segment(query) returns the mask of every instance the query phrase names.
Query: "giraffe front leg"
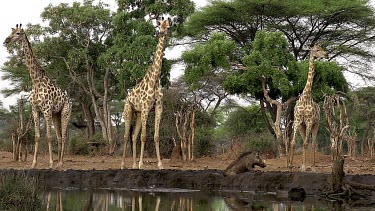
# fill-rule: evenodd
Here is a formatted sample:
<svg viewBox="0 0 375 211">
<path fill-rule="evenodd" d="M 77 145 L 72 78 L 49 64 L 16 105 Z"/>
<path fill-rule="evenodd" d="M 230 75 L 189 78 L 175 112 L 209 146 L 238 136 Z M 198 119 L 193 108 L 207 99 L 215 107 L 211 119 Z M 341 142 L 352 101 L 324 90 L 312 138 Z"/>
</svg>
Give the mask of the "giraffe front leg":
<svg viewBox="0 0 375 211">
<path fill-rule="evenodd" d="M 50 168 L 53 168 L 53 157 L 52 152 L 53 154 L 52 147 L 52 136 L 51 131 L 52 117 L 51 112 L 45 112 L 44 115 L 46 127 L 46 133 L 48 146 L 49 152 L 49 164 Z"/>
<path fill-rule="evenodd" d="M 59 169 L 59 166 L 61 154 L 61 145 L 62 141 L 61 124 L 61 115 L 59 114 L 53 114 L 52 116 L 53 124 L 55 129 L 58 145 L 58 163 L 56 167 L 56 169 Z"/>
<path fill-rule="evenodd" d="M 287 156 L 287 167 L 290 169 L 294 168 L 293 167 L 293 158 L 295 149 L 297 134 L 297 129 L 294 127 L 293 135 L 290 147 L 289 154 Z"/>
<path fill-rule="evenodd" d="M 134 129 L 132 138 L 133 142 L 133 163 L 132 167 L 133 169 L 137 168 L 136 161 L 137 144 L 138 135 L 142 126 L 141 118 L 141 114 L 139 113 L 137 113 L 136 120 L 135 129 Z"/>
<path fill-rule="evenodd" d="M 124 139 L 124 143 L 123 156 L 121 164 L 121 169 L 124 169 L 125 167 L 126 152 L 127 150 L 130 137 L 130 130 L 133 113 L 131 106 L 126 102 L 124 107 L 124 111 L 123 113 L 125 125 Z M 133 140 L 134 142 L 134 139 Z"/>
<path fill-rule="evenodd" d="M 68 137 L 68 126 L 70 119 L 72 107 L 72 103 L 69 101 L 68 100 L 65 104 L 61 113 L 61 148 L 58 150 L 60 151 L 59 153 L 60 155 L 58 161 L 57 168 L 62 168 L 63 166 L 63 160 L 65 148 L 65 144 Z"/>
<path fill-rule="evenodd" d="M 313 171 L 316 172 L 316 158 L 315 160 L 316 154 L 316 139 L 319 127 L 318 123 L 317 125 L 316 123 L 312 129 L 312 142 L 313 158 Z"/>
<path fill-rule="evenodd" d="M 308 147 L 309 141 L 308 143 L 309 138 L 308 138 L 311 131 L 311 125 L 306 125 L 306 129 L 305 133 L 302 138 L 303 138 L 303 160 L 302 164 L 301 169 L 302 172 L 306 171 L 306 164 L 307 160 L 306 157 L 306 153 L 308 149 Z"/>
<path fill-rule="evenodd" d="M 161 117 L 162 112 L 163 108 L 162 106 L 161 99 L 158 99 L 155 104 L 155 126 L 154 137 L 155 147 L 158 163 L 158 167 L 159 169 L 163 169 L 163 166 L 161 161 L 159 141 L 159 129 Z"/>
<path fill-rule="evenodd" d="M 146 139 L 147 138 L 146 135 L 147 120 L 149 111 L 150 110 L 146 109 L 145 110 L 141 112 L 141 123 L 142 127 L 141 136 L 141 148 L 139 164 L 139 169 L 142 169 L 143 164 L 143 160 L 144 150 Z"/>
<path fill-rule="evenodd" d="M 34 109 L 32 109 L 32 113 L 34 121 L 35 131 L 35 138 L 34 155 L 33 160 L 31 168 L 35 168 L 35 167 L 37 163 L 37 159 L 38 149 L 40 141 L 40 113 Z"/>
</svg>

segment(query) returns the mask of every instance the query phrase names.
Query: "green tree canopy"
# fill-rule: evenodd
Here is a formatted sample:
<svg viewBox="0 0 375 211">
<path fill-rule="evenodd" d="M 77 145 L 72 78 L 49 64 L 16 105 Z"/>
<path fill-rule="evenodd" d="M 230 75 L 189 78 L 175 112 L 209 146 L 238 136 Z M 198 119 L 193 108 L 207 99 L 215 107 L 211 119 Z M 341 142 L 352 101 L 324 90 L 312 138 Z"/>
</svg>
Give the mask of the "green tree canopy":
<svg viewBox="0 0 375 211">
<path fill-rule="evenodd" d="M 305 60 L 308 56 L 308 52 L 304 51 L 305 48 L 318 42 L 326 46 L 331 59 L 338 59 L 342 65 L 346 66 L 345 70 L 349 71 L 361 76 L 366 79 L 374 79 L 374 76 L 369 67 L 369 60 L 374 59 L 375 54 L 371 51 L 374 41 L 373 31 L 375 26 L 374 11 L 368 0 L 343 0 L 331 1 L 319 0 L 315 1 L 305 0 L 289 0 L 285 1 L 271 0 L 234 0 L 228 1 L 214 0 L 200 11 L 194 13 L 188 21 L 186 25 L 186 33 L 205 40 L 214 33 L 219 32 L 223 32 L 241 48 L 242 57 L 251 51 L 251 42 L 255 39 L 256 33 L 260 30 L 277 31 L 283 33 L 287 40 L 291 49 L 290 51 L 296 60 Z M 239 64 L 243 64 L 243 60 L 238 60 Z"/>
</svg>

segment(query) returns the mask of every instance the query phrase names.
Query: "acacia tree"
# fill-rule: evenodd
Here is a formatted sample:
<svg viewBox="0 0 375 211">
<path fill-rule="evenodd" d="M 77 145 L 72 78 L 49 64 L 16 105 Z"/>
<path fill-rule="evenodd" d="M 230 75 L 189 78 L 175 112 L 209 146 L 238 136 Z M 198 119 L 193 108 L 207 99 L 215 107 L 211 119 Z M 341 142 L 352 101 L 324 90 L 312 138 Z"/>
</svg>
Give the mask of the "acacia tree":
<svg viewBox="0 0 375 211">
<path fill-rule="evenodd" d="M 185 1 L 174 0 L 160 1 L 145 1 L 137 0 L 133 1 L 119 0 L 117 12 L 113 19 L 114 26 L 113 41 L 113 45 L 107 52 L 105 58 L 113 63 L 107 63 L 117 70 L 116 77 L 119 82 L 121 97 L 122 101 L 127 94 L 127 90 L 131 88 L 140 80 L 144 77 L 147 69 L 151 64 L 153 60 L 152 58 L 158 41 L 156 20 L 162 17 L 172 17 L 175 25 L 171 27 L 168 37 L 167 49 L 174 40 L 174 39 L 180 32 L 182 27 L 181 23 L 185 21 L 189 14 L 194 11 L 194 4 L 191 0 Z M 163 58 L 160 83 L 163 88 L 168 88 L 170 84 L 170 71 L 173 61 Z M 161 142 L 161 148 L 165 147 L 168 149 L 172 141 L 170 134 L 164 133 L 163 130 L 170 131 L 162 124 L 169 124 L 163 120 L 160 128 L 161 140 L 166 140 Z M 163 109 L 162 119 L 170 120 L 170 114 L 166 114 L 166 109 Z M 147 124 L 153 124 L 152 112 Z M 148 143 L 153 142 L 146 142 L 146 152 L 149 147 Z M 147 131 L 149 135 L 153 131 L 152 129 Z M 167 140 L 171 140 L 169 144 Z M 174 128 L 174 124 L 171 126 Z"/>
<path fill-rule="evenodd" d="M 361 76 L 365 79 L 374 79 L 374 75 L 368 65 L 370 64 L 369 60 L 374 58 L 374 53 L 370 50 L 374 40 L 373 32 L 375 25 L 374 11 L 368 0 L 343 0 L 331 1 L 319 0 L 312 2 L 308 0 L 297 1 L 293 0 L 282 1 L 274 0 L 234 0 L 228 1 L 217 0 L 211 1 L 209 5 L 196 12 L 191 16 L 186 24 L 186 33 L 201 41 L 205 41 L 215 33 L 220 32 L 225 33 L 229 38 L 235 42 L 238 48 L 236 63 L 243 64 L 243 60 L 241 58 L 251 50 L 251 42 L 255 39 L 256 33 L 260 30 L 278 31 L 284 34 L 288 42 L 295 60 L 303 60 L 308 57 L 308 53 L 304 50 L 307 46 L 311 46 L 317 42 L 324 43 L 329 47 L 328 51 L 331 59 L 337 59 L 343 65 L 351 68 L 346 68 L 345 71 L 349 71 Z"/>
<path fill-rule="evenodd" d="M 158 39 L 155 20 L 165 16 L 173 17 L 174 25 L 170 30 L 168 37 L 169 42 L 174 42 L 174 37 L 179 35 L 182 28 L 182 24 L 186 19 L 194 10 L 194 4 L 191 0 L 183 1 L 176 0 L 158 1 L 147 1 L 137 0 L 133 1 L 123 0 L 118 0 L 118 10 L 113 19 L 114 27 L 113 45 L 107 53 L 107 57 L 113 62 L 111 63 L 117 70 L 117 77 L 120 84 L 123 96 L 127 95 L 127 90 L 135 85 L 137 81 L 143 77 L 147 68 L 152 63 L 152 57 L 155 51 Z M 164 57 L 161 73 L 161 78 L 160 82 L 163 87 L 168 87 L 170 83 L 169 79 L 172 62 Z M 167 48 L 171 45 L 168 43 Z"/>
<path fill-rule="evenodd" d="M 112 23 L 112 14 L 110 10 L 105 7 L 109 6 L 100 2 L 95 6 L 92 1 L 87 0 L 82 4 L 75 2 L 71 7 L 67 4 L 61 4 L 57 6 L 49 5 L 41 15 L 43 19 L 49 21 L 49 26 L 44 29 L 50 35 L 45 37 L 45 45 L 56 45 L 61 47 L 63 51 L 59 52 L 56 50 L 62 50 L 54 47 L 55 54 L 51 56 L 60 59 L 59 64 L 65 63 L 65 67 L 70 77 L 79 88 L 80 92 L 89 98 L 94 109 L 96 120 L 100 123 L 103 140 L 108 141 L 109 151 L 111 155 L 114 151 L 115 144 L 112 137 L 112 129 L 111 116 L 109 102 L 115 92 L 109 93 L 114 89 L 116 82 L 113 76 L 113 69 L 102 67 L 100 59 L 110 44 L 111 33 L 113 28 Z M 87 103 L 82 103 L 82 108 L 86 108 Z M 86 116 L 90 115 L 87 108 L 85 112 Z"/>
<path fill-rule="evenodd" d="M 230 73 L 222 85 L 232 94 L 250 95 L 260 101 L 264 112 L 269 111 L 272 122 L 268 120 L 264 114 L 267 127 L 276 136 L 271 122 L 275 123 L 277 115 L 277 106 L 270 104 L 264 97 L 258 76 L 266 76 L 265 85 L 271 98 L 284 104 L 292 96 L 296 97 L 301 93 L 306 82 L 308 63 L 305 59 L 310 55 L 305 49 L 309 46 L 319 42 L 328 50 L 331 60 L 354 55 L 351 59 L 365 61 L 374 56 L 363 46 L 372 43 L 373 39 L 370 33 L 373 28 L 373 12 L 370 6 L 364 1 L 338 1 L 334 2 L 318 1 L 311 2 L 307 1 L 261 1 L 247 0 L 243 1 L 236 0 L 232 1 L 213 1 L 207 6 L 192 15 L 186 25 L 186 33 L 203 42 L 202 47 L 209 46 L 210 38 L 214 37 L 218 31 L 224 33 L 227 39 L 235 44 L 235 49 L 224 57 L 230 65 L 227 71 Z M 359 73 L 365 78 L 373 79 L 373 75 L 367 70 L 362 70 L 360 65 L 349 69 L 334 63 L 317 62 L 317 68 L 313 90 L 321 89 L 325 92 L 331 92 L 332 88 L 347 92 L 348 87 L 342 73 L 344 71 L 353 71 Z M 279 32 L 278 36 L 270 36 L 265 38 L 257 52 L 253 52 L 256 45 L 254 41 L 261 29 Z M 319 101 L 323 100 L 321 91 L 313 91 L 314 100 Z M 285 115 L 292 120 L 293 107 L 289 106 Z M 278 37 L 284 37 L 285 41 L 279 46 L 274 44 Z M 356 44 L 352 45 L 350 41 L 343 42 L 344 37 L 352 37 Z M 195 74 L 195 81 L 203 80 L 202 74 Z M 355 16 L 352 20 L 344 15 L 345 11 Z M 267 68 L 269 70 L 255 72 L 252 70 Z M 212 64 L 216 64 L 215 58 L 209 61 Z M 290 138 L 291 126 L 286 135 Z M 356 32 L 348 31 L 348 27 L 354 30 Z M 321 10 L 325 7 L 329 7 L 329 10 Z M 366 27 L 358 23 L 367 23 Z"/>
<path fill-rule="evenodd" d="M 365 144 L 369 141 L 367 140 L 372 140 L 374 135 L 370 133 L 372 133 L 375 126 L 375 97 L 374 95 L 375 91 L 375 87 L 363 87 L 357 90 L 356 90 L 351 93 L 352 97 L 350 98 L 356 99 L 352 103 L 348 105 L 348 110 L 349 108 L 353 116 L 351 116 L 353 121 L 352 124 L 356 129 L 357 134 L 361 144 L 361 152 L 365 154 Z"/>
<path fill-rule="evenodd" d="M 28 24 L 26 32 L 33 41 L 32 43 L 34 52 L 42 65 L 50 77 L 54 79 L 56 83 L 65 88 L 73 99 L 73 111 L 82 110 L 85 115 L 88 129 L 88 140 L 92 141 L 95 130 L 94 121 L 94 117 L 101 123 L 104 140 L 111 140 L 110 125 L 110 115 L 107 104 L 109 100 L 108 88 L 114 86 L 108 82 L 111 80 L 113 84 L 117 84 L 114 77 L 109 74 L 109 70 L 100 68 L 98 60 L 100 56 L 108 48 L 110 35 L 112 28 L 112 14 L 105 4 L 101 3 L 94 5 L 92 1 L 85 0 L 82 4 L 76 2 L 71 5 L 64 3 L 54 6 L 51 4 L 45 8 L 41 16 L 43 20 L 48 21 L 48 26 L 44 27 L 37 25 Z M 26 69 L 17 58 L 18 49 L 11 49 L 12 56 L 3 69 L 6 73 L 6 78 L 11 79 L 16 85 L 14 89 L 5 91 L 10 94 L 15 93 L 20 90 L 25 91 L 31 90 L 30 78 L 24 75 Z M 95 109 L 95 117 L 93 114 L 91 104 Z M 103 81 L 109 85 L 103 87 Z M 78 114 L 73 113 L 73 118 Z M 66 79 L 71 77 L 71 81 Z"/>
</svg>

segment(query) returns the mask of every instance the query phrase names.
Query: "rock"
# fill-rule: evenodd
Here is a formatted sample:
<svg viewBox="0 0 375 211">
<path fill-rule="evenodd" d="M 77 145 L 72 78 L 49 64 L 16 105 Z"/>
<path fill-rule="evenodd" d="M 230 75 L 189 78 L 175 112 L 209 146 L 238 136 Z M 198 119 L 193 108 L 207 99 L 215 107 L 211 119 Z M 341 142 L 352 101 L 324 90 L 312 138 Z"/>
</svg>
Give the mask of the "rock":
<svg viewBox="0 0 375 211">
<path fill-rule="evenodd" d="M 303 202 L 306 197 L 306 193 L 304 189 L 299 187 L 295 187 L 297 188 L 291 188 L 293 189 L 289 190 L 288 194 L 288 198 L 293 201 L 299 201 Z"/>
</svg>

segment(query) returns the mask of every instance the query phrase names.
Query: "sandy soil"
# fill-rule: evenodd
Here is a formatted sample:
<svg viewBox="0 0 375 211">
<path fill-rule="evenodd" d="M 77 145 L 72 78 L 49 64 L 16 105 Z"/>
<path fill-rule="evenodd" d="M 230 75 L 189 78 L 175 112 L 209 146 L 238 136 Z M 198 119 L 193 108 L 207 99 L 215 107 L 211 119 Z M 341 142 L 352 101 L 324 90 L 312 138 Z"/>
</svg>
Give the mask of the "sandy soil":
<svg viewBox="0 0 375 211">
<path fill-rule="evenodd" d="M 97 156 L 81 156 L 65 155 L 64 160 L 64 170 L 70 169 L 79 170 L 98 170 L 119 169 L 121 162 L 121 156 L 109 156 L 105 155 Z M 223 157 L 209 157 L 197 158 L 193 161 L 171 161 L 168 159 L 162 159 L 164 169 L 193 170 L 198 170 L 213 169 L 224 170 L 234 159 L 225 158 Z M 375 158 L 373 159 L 369 157 L 360 157 L 352 158 L 346 157 L 344 170 L 346 174 L 375 174 Z M 26 162 L 12 162 L 12 153 L 1 151 L 0 154 L 0 169 L 29 169 L 32 161 L 32 155 L 29 155 Z M 277 159 L 269 159 L 265 160 L 267 167 L 263 169 L 255 168 L 264 171 L 290 171 L 286 167 L 286 158 L 284 157 Z M 331 173 L 331 158 L 329 155 L 325 155 L 318 153 L 316 156 L 317 167 L 316 168 L 316 172 L 321 173 Z M 38 157 L 38 162 L 37 169 L 48 169 L 48 154 L 40 154 Z M 144 158 L 144 169 L 157 170 L 157 163 L 155 158 Z M 302 155 L 296 155 L 294 161 L 295 166 L 292 171 L 294 172 L 298 172 L 302 161 Z M 126 168 L 130 169 L 132 165 L 132 159 L 127 157 Z M 311 165 L 312 157 L 312 153 L 309 153 L 307 159 L 309 164 Z M 57 155 L 54 155 L 54 159 L 56 159 Z"/>
</svg>

